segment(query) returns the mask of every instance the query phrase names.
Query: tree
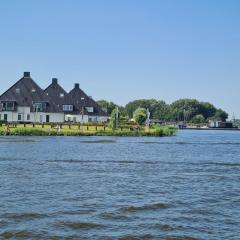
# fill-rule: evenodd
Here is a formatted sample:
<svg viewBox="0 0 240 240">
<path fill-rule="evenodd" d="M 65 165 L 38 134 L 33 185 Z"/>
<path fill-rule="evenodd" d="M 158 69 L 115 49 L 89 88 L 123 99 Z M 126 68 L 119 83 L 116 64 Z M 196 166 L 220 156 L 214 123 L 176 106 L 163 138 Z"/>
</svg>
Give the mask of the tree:
<svg viewBox="0 0 240 240">
<path fill-rule="evenodd" d="M 152 113 L 151 114 L 155 112 L 158 101 L 154 99 L 140 99 L 128 103 L 125 107 L 126 113 L 128 114 L 129 118 L 131 118 L 133 117 L 133 113 L 139 108 L 150 109 L 148 110 Z"/>
<path fill-rule="evenodd" d="M 213 118 L 215 119 L 213 120 L 220 121 L 226 121 L 227 117 L 228 119 L 228 114 L 224 111 L 222 109 L 218 109 L 215 114 Z"/>
<path fill-rule="evenodd" d="M 199 114 L 197 115 L 192 118 L 192 122 L 196 124 L 200 124 L 205 122 L 205 119 L 203 115 L 201 114 Z"/>
<path fill-rule="evenodd" d="M 117 126 L 118 124 L 117 122 L 120 117 L 119 113 L 117 109 L 118 108 L 116 108 L 112 111 L 110 120 L 109 125 L 109 126 L 111 129 L 115 129 L 119 126 Z"/>
<path fill-rule="evenodd" d="M 112 112 L 117 106 L 115 103 L 106 101 L 107 100 L 99 100 L 98 102 L 97 100 L 98 106 L 99 104 L 102 108 L 107 110 L 107 113 L 111 115 Z"/>
<path fill-rule="evenodd" d="M 146 122 L 147 118 L 147 116 L 146 109 L 142 108 L 138 108 L 138 109 L 134 111 L 133 116 L 134 120 L 140 125 L 142 125 Z"/>
</svg>

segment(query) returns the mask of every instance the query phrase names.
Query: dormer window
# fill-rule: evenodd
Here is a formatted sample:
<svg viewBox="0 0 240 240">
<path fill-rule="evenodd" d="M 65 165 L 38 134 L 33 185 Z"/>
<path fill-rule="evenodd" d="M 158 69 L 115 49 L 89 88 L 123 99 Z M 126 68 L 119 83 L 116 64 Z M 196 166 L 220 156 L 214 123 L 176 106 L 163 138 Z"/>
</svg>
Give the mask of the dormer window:
<svg viewBox="0 0 240 240">
<path fill-rule="evenodd" d="M 13 101 L 3 101 L 2 103 L 1 101 L 1 106 L 0 107 L 2 111 L 14 111 L 15 109 L 15 102 Z"/>
<path fill-rule="evenodd" d="M 60 93 L 60 98 L 64 98 L 64 93 Z"/>
<path fill-rule="evenodd" d="M 83 97 L 81 97 L 81 100 L 85 100 L 85 98 Z"/>
<path fill-rule="evenodd" d="M 36 91 L 36 89 L 32 89 L 32 93 L 35 93 Z"/>
<path fill-rule="evenodd" d="M 15 90 L 18 95 L 20 93 L 20 89 L 19 88 L 15 88 L 17 89 Z"/>
<path fill-rule="evenodd" d="M 35 102 L 34 104 L 33 102 L 33 107 L 35 112 L 45 112 L 46 111 L 47 103 L 45 102 Z"/>
<path fill-rule="evenodd" d="M 86 107 L 87 112 L 89 113 L 93 113 L 94 112 L 94 108 L 92 107 Z"/>
<path fill-rule="evenodd" d="M 63 105 L 63 111 L 66 112 L 72 112 L 73 110 L 73 105 Z"/>
</svg>

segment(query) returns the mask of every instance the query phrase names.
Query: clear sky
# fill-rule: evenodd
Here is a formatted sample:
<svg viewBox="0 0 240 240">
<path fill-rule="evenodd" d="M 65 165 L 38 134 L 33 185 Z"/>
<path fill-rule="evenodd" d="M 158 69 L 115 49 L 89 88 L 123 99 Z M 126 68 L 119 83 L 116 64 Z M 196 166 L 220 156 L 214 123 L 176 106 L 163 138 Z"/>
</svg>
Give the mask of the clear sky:
<svg viewBox="0 0 240 240">
<path fill-rule="evenodd" d="M 39 1 L 27 0 L 6 0 L 0 2 L 0 94 L 20 78 L 24 71 L 30 71 L 33 78 L 43 89 L 49 85 L 52 77 L 58 77 L 61 84 L 66 90 L 71 90 L 75 82 L 79 82 L 82 89 L 96 99 L 107 99 L 122 105 L 133 99 L 144 98 L 155 98 L 164 100 L 169 103 L 179 98 L 196 98 L 200 100 L 211 102 L 227 111 L 231 116 L 233 112 L 240 118 L 240 11 L 240 0 L 234 0 L 105 0 L 43 0 Z"/>
</svg>

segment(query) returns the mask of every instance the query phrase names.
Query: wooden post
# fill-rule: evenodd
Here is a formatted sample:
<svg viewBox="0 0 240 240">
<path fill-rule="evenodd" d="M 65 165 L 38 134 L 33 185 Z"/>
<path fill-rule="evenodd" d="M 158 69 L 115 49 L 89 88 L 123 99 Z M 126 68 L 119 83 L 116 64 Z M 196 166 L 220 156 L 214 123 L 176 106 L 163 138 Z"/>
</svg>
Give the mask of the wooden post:
<svg viewBox="0 0 240 240">
<path fill-rule="evenodd" d="M 80 130 L 80 122 L 78 125 L 78 129 Z"/>
<path fill-rule="evenodd" d="M 97 131 L 98 128 L 96 124 L 95 130 Z"/>
<path fill-rule="evenodd" d="M 24 128 L 26 128 L 26 123 L 24 123 Z"/>
<path fill-rule="evenodd" d="M 42 128 L 44 128 L 44 124 L 42 124 Z"/>
<path fill-rule="evenodd" d="M 89 130 L 89 126 L 87 124 L 87 132 Z"/>
</svg>

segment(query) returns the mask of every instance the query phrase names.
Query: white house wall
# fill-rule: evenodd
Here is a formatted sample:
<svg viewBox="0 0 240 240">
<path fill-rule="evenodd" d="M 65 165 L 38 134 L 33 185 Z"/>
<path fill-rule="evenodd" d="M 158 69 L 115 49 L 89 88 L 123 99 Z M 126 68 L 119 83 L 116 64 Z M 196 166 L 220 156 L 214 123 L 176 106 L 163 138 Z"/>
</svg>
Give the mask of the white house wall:
<svg viewBox="0 0 240 240">
<path fill-rule="evenodd" d="M 97 116 L 81 115 L 70 115 L 68 118 L 68 115 L 65 115 L 65 120 L 66 122 L 71 121 L 80 123 L 97 122 L 101 123 L 106 122 L 108 121 L 108 117 L 106 116 Z"/>
<path fill-rule="evenodd" d="M 30 112 L 30 107 L 18 107 L 18 112 L 0 112 L 1 117 L 0 120 L 4 120 L 4 114 L 8 114 L 8 122 L 29 122 L 42 123 L 46 123 L 47 117 L 45 116 L 49 115 L 49 122 L 52 123 L 61 123 L 70 121 L 74 121 L 80 123 L 97 122 L 101 123 L 106 122 L 108 121 L 108 117 L 104 116 L 100 116 L 76 115 L 71 115 L 70 119 L 68 116 L 63 113 L 52 113 Z M 19 114 L 23 115 L 20 121 L 18 119 L 18 114 Z M 30 115 L 30 119 L 26 119 L 28 115 Z"/>
<path fill-rule="evenodd" d="M 81 123 L 87 123 L 88 121 L 88 115 L 72 115 L 68 116 L 68 115 L 69 114 L 65 115 L 65 121 L 67 122 L 71 121 Z"/>
</svg>

